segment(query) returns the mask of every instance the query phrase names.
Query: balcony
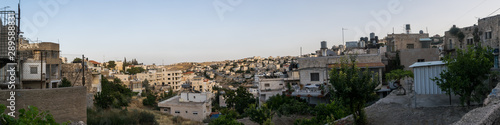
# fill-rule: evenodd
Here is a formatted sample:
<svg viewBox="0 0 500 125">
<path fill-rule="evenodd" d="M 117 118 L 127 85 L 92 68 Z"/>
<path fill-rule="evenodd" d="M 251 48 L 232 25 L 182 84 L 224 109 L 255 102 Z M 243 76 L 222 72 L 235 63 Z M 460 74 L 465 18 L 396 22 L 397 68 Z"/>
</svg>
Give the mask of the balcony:
<svg viewBox="0 0 500 125">
<path fill-rule="evenodd" d="M 291 92 L 287 90 L 288 91 L 285 91 L 287 96 L 307 97 L 325 97 L 326 94 L 328 94 L 329 90 L 327 86 L 325 85 L 321 85 L 317 84 L 319 85 L 311 85 L 300 88 L 298 85 L 295 85 L 291 88 L 293 88 Z"/>
</svg>

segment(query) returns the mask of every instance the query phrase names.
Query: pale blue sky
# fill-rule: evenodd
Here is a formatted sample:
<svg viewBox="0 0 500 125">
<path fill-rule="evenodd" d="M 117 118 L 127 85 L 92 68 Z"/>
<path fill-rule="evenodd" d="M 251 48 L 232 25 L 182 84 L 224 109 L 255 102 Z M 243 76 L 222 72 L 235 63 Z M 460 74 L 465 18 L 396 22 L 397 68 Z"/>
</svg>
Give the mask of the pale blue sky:
<svg viewBox="0 0 500 125">
<path fill-rule="evenodd" d="M 308 1 L 304 0 L 228 0 L 242 3 L 231 4 L 226 0 L 192 0 L 188 2 L 184 0 L 151 0 L 147 1 L 131 0 L 59 0 L 68 2 L 60 3 L 56 0 L 32 0 L 22 2 L 22 27 L 25 31 L 25 36 L 33 40 L 38 39 L 44 41 L 59 42 L 63 56 L 67 57 L 71 60 L 75 57 L 84 54 L 91 59 L 101 62 L 105 60 L 122 60 L 125 56 L 129 61 L 133 58 L 145 63 L 167 64 L 183 62 L 219 61 L 229 59 L 237 59 L 254 56 L 276 56 L 299 55 L 300 47 L 303 47 L 303 53 L 311 53 L 320 48 L 320 41 L 327 41 L 329 46 L 342 44 L 342 27 L 346 28 L 345 33 L 345 41 L 357 40 L 370 32 L 374 32 L 381 38 L 392 32 L 394 27 L 395 33 L 402 33 L 404 24 L 411 24 L 412 32 L 426 31 L 426 27 L 431 35 L 437 34 L 441 35 L 454 24 L 460 27 L 469 26 L 477 23 L 477 18 L 485 17 L 494 11 L 500 8 L 500 0 L 471 0 L 467 1 L 445 0 L 368 0 L 339 1 L 321 0 Z M 218 3 L 232 10 L 221 14 L 223 19 L 219 15 L 213 3 Z M 9 6 L 13 9 L 17 9 L 17 0 L 2 0 L 1 7 Z M 54 2 L 57 6 L 49 6 L 50 10 L 58 8 L 55 12 L 43 10 L 45 1 Z M 390 19 L 383 17 L 383 13 L 390 14 Z M 392 9 L 391 5 L 395 5 L 396 11 Z M 499 10 L 492 15 L 500 14 Z"/>
</svg>

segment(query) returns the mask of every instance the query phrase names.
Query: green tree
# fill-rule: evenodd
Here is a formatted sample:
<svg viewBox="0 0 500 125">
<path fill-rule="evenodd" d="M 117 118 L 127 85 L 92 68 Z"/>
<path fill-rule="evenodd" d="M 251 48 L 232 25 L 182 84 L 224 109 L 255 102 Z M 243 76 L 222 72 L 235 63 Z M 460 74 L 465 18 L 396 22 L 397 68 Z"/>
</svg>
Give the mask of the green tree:
<svg viewBox="0 0 500 125">
<path fill-rule="evenodd" d="M 213 120 L 212 119 L 208 125 L 244 125 L 244 124 L 237 121 L 235 120 L 237 119 L 231 118 L 227 117 L 229 116 L 222 115 L 217 118 Z"/>
<path fill-rule="evenodd" d="M 294 97 L 290 97 L 283 95 L 277 95 L 269 98 L 266 104 L 270 109 L 276 112 L 278 116 L 285 115 L 285 116 L 289 116 L 295 114 L 304 114 L 309 113 L 309 107 L 307 103 L 299 98 Z"/>
<path fill-rule="evenodd" d="M 398 70 L 394 70 L 388 73 L 386 73 L 386 80 L 393 80 L 398 81 L 406 77 L 410 77 L 413 78 L 413 72 L 409 70 L 396 69 Z"/>
<path fill-rule="evenodd" d="M 141 67 L 133 67 L 129 69 L 127 69 L 127 72 L 130 74 L 135 74 L 140 73 L 145 71 L 145 69 Z"/>
<path fill-rule="evenodd" d="M 82 59 L 80 58 L 76 58 L 71 62 L 74 63 L 82 63 Z"/>
<path fill-rule="evenodd" d="M 334 97 L 340 99 L 343 103 L 350 111 L 353 115 L 356 124 L 366 124 L 366 116 L 364 112 L 364 109 L 366 102 L 374 98 L 374 95 L 376 91 L 376 87 L 379 85 L 378 76 L 377 74 L 373 75 L 373 72 L 369 72 L 367 68 L 363 71 L 356 66 L 356 55 L 352 55 L 348 57 L 344 57 L 340 59 L 340 68 L 333 68 L 330 72 L 330 83 L 333 88 L 332 92 Z"/>
<path fill-rule="evenodd" d="M 102 108 L 106 109 L 112 107 L 116 108 L 120 108 L 126 106 L 127 106 L 130 101 L 133 94 L 133 93 L 130 89 L 123 85 L 120 79 L 116 78 L 111 82 L 104 78 L 101 81 L 102 91 L 96 94 L 94 100 L 95 105 Z"/>
<path fill-rule="evenodd" d="M 248 108 L 244 110 L 246 115 L 250 117 L 250 120 L 255 122 L 261 125 L 263 125 L 265 121 L 270 120 L 271 120 L 274 114 L 274 112 L 270 111 L 272 110 L 268 108 L 266 104 L 264 104 L 260 107 L 256 107 L 256 105 L 254 104 L 250 104 Z"/>
<path fill-rule="evenodd" d="M 61 87 L 71 87 L 72 85 L 70 81 L 65 77 L 64 77 L 61 82 L 62 82 L 62 84 L 58 86 Z"/>
<path fill-rule="evenodd" d="M 156 107 L 157 105 L 157 98 L 156 94 L 151 93 L 147 93 L 147 95 L 145 99 L 143 99 L 143 102 L 142 102 L 144 106 Z"/>
<path fill-rule="evenodd" d="M 130 111 L 127 109 L 109 109 L 105 110 L 99 109 L 92 109 L 88 108 L 87 111 L 87 124 L 92 125 L 140 125 L 158 125 L 159 123 L 155 120 L 155 115 L 146 111 L 145 111 L 139 112 L 141 111 L 135 110 Z"/>
<path fill-rule="evenodd" d="M 107 68 L 112 69 L 114 69 L 116 65 L 115 62 L 116 61 L 108 61 L 107 67 L 108 66 Z"/>
<path fill-rule="evenodd" d="M 37 107 L 33 106 L 28 106 L 28 110 L 22 109 L 20 109 L 19 112 L 20 113 L 18 118 L 16 119 L 4 113 L 6 106 L 2 104 L 0 104 L 0 124 L 11 125 L 32 125 L 36 124 L 45 125 L 59 125 L 59 123 L 56 123 L 55 120 L 51 114 L 47 111 L 42 111 L 40 112 Z M 67 123 L 62 123 L 65 124 L 69 124 Z"/>
<path fill-rule="evenodd" d="M 449 94 L 453 93 L 460 96 L 460 98 L 462 105 L 466 102 L 469 107 L 472 101 L 479 102 L 486 97 L 487 93 L 487 85 L 482 82 L 489 77 L 488 76 L 491 72 L 490 70 L 493 66 L 493 55 L 490 48 L 484 48 L 479 45 L 477 46 L 469 46 L 467 50 L 458 49 L 457 52 L 456 57 L 446 56 L 444 60 L 447 69 L 440 73 L 440 77 L 436 77 L 432 79 L 442 90 Z"/>
<path fill-rule="evenodd" d="M 252 94 L 249 93 L 246 89 L 241 86 L 235 91 L 231 90 L 225 90 L 225 92 L 226 92 L 224 96 L 226 99 L 227 107 L 230 108 L 234 108 L 238 113 L 243 114 L 245 108 L 246 108 L 251 104 L 255 103 L 256 101 Z"/>
<path fill-rule="evenodd" d="M 131 64 L 134 65 L 139 65 L 138 61 L 136 59 L 132 59 Z"/>
<path fill-rule="evenodd" d="M 312 115 L 313 115 L 319 120 L 321 124 L 325 124 L 326 121 L 329 116 L 332 117 L 334 118 L 332 119 L 339 119 L 344 117 L 348 115 L 349 114 L 345 107 L 344 107 L 340 101 L 332 101 L 331 103 L 327 104 L 322 103 L 318 105 L 316 105 L 313 109 Z"/>
<path fill-rule="evenodd" d="M 458 28 L 457 29 L 456 25 L 454 25 L 450 28 L 449 32 L 450 34 L 458 38 L 459 42 L 462 43 L 464 38 L 465 38 L 465 36 L 463 32 Z"/>
</svg>

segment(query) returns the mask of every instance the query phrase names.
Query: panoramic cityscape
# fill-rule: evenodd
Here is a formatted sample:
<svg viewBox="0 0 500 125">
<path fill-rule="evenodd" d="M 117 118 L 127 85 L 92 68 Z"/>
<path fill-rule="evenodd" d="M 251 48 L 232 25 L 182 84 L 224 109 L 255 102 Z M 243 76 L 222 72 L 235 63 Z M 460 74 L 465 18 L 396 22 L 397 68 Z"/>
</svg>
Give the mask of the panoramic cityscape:
<svg viewBox="0 0 500 125">
<path fill-rule="evenodd" d="M 38 124 L 103 125 L 313 125 L 438 125 L 446 124 L 463 125 L 500 125 L 500 70 L 499 65 L 500 27 L 500 1 L 489 0 L 473 1 L 423 1 L 401 0 L 367 1 L 257 1 L 235 0 L 183 1 L 107 1 L 39 0 L 31 1 L 3 0 L 0 5 L 0 125 Z"/>
</svg>

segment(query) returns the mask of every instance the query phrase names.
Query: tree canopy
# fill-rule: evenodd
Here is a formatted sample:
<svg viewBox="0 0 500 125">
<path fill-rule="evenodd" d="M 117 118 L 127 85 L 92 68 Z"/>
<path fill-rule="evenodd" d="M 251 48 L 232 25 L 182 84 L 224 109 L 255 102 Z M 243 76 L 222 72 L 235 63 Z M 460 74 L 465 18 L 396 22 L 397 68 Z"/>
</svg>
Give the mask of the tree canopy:
<svg viewBox="0 0 500 125">
<path fill-rule="evenodd" d="M 132 67 L 129 69 L 127 69 L 127 72 L 130 74 L 135 74 L 140 73 L 145 71 L 145 69 L 141 67 Z"/>
<path fill-rule="evenodd" d="M 484 48 L 479 45 L 477 46 L 469 46 L 467 50 L 458 49 L 455 57 L 450 56 L 446 56 L 443 60 L 448 69 L 440 73 L 440 77 L 436 77 L 432 79 L 440 87 L 442 91 L 449 93 L 453 93 L 460 96 L 461 104 L 467 103 L 468 107 L 471 103 L 471 101 L 479 102 L 486 97 L 488 91 L 483 81 L 488 78 L 488 76 L 491 72 L 490 70 L 493 66 L 493 55 L 489 48 Z"/>
<path fill-rule="evenodd" d="M 71 62 L 74 63 L 82 63 L 82 59 L 80 58 L 76 58 Z"/>
<path fill-rule="evenodd" d="M 225 94 L 224 96 L 226 99 L 226 103 L 228 108 L 234 108 L 238 113 L 243 114 L 245 108 L 249 107 L 250 104 L 254 104 L 256 101 L 252 94 L 251 94 L 244 88 L 240 86 L 237 90 L 233 91 L 234 90 L 225 90 Z"/>
<path fill-rule="evenodd" d="M 376 87 L 379 85 L 378 76 L 377 74 L 373 75 L 373 73 L 368 71 L 368 69 L 362 70 L 356 66 L 356 55 L 352 55 L 348 57 L 344 57 L 340 59 L 340 68 L 333 68 L 330 72 L 330 83 L 333 88 L 332 92 L 334 97 L 340 99 L 344 104 L 352 113 L 356 124 L 366 124 L 366 117 L 364 111 L 364 109 L 366 102 L 375 98 L 376 98 Z"/>
<path fill-rule="evenodd" d="M 108 61 L 107 68 L 111 68 L 109 69 L 115 68 L 116 64 L 115 65 L 115 61 Z"/>
<path fill-rule="evenodd" d="M 106 78 L 101 79 L 102 91 L 98 93 L 94 96 L 95 98 L 95 105 L 104 109 L 111 108 L 111 107 L 116 108 L 120 108 L 126 106 L 127 106 L 130 101 L 133 94 L 133 93 L 130 89 L 123 85 L 122 84 L 121 80 L 117 78 L 115 78 L 113 82 L 108 81 Z"/>
</svg>

